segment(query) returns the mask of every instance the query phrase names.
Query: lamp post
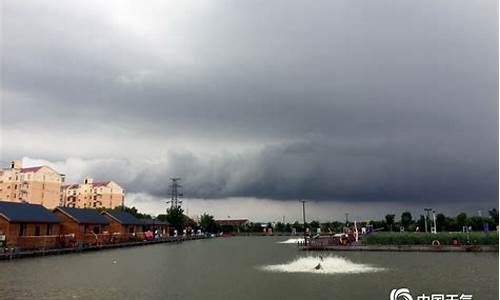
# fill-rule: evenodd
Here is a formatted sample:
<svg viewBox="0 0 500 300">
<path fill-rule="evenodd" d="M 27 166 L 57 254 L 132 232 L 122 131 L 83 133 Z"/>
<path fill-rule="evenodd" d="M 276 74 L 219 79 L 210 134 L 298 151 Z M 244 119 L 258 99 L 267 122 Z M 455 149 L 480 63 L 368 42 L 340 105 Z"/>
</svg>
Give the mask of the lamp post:
<svg viewBox="0 0 500 300">
<path fill-rule="evenodd" d="M 426 234 L 428 232 L 428 228 L 427 221 L 429 218 L 429 212 L 433 210 L 430 208 L 424 208 L 424 210 L 426 213 L 424 217 L 425 229 Z"/>
</svg>

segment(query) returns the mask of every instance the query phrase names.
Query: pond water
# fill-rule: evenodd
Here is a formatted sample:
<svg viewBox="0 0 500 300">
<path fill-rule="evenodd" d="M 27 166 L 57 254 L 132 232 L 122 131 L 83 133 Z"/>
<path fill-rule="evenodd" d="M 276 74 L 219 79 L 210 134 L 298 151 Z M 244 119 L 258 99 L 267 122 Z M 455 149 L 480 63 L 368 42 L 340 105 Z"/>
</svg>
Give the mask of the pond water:
<svg viewBox="0 0 500 300">
<path fill-rule="evenodd" d="M 408 288 L 414 296 L 423 294 L 472 294 L 474 299 L 498 299 L 498 253 L 402 253 L 378 252 L 302 252 L 292 243 L 279 243 L 285 241 L 287 237 L 235 237 L 191 241 L 178 244 L 163 244 L 57 256 L 42 257 L 0 262 L 0 299 L 334 299 L 338 300 L 369 299 L 389 299 L 389 294 L 393 288 Z"/>
</svg>

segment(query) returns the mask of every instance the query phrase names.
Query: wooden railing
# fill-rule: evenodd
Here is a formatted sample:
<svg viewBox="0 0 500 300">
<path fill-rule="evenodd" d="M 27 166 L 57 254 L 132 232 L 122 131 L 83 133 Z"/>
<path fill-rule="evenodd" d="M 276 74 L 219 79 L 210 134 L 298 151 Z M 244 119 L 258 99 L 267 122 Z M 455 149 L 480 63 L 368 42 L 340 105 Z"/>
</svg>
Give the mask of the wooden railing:
<svg viewBox="0 0 500 300">
<path fill-rule="evenodd" d="M 16 247 L 27 249 L 35 249 L 33 248 L 43 249 L 59 247 L 61 246 L 63 240 L 71 237 L 55 235 L 46 235 L 44 236 L 22 236 L 17 238 Z"/>
<path fill-rule="evenodd" d="M 63 248 L 70 248 L 88 245 L 105 245 L 148 240 L 143 232 L 122 234 L 117 232 L 115 233 L 108 233 L 95 234 L 93 233 L 88 233 L 84 235 L 83 239 L 79 239 L 73 234 L 57 235 L 35 236 L 27 236 L 17 237 L 16 241 L 13 247 L 17 247 L 23 249 L 40 249 Z M 168 239 L 168 236 L 164 236 L 159 239 L 164 240 Z"/>
</svg>

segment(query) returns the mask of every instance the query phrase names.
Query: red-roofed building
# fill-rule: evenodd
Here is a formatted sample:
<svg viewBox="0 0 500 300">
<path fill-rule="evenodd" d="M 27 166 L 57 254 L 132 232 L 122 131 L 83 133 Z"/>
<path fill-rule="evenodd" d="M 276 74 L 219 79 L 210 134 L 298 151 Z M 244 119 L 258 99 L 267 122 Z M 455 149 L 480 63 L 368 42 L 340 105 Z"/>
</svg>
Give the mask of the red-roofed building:
<svg viewBox="0 0 500 300">
<path fill-rule="evenodd" d="M 10 168 L 4 168 L 0 170 L 0 199 L 6 201 L 30 203 L 31 204 L 40 204 L 50 209 L 54 208 L 62 204 L 62 184 L 64 181 L 64 176 L 48 166 L 39 166 L 22 168 L 22 160 L 16 160 L 11 163 Z"/>
<path fill-rule="evenodd" d="M 88 177 L 84 179 L 83 183 L 77 184 L 71 184 L 63 186 L 63 206 L 79 208 L 106 208 L 111 209 L 124 204 L 124 189 L 114 181 L 104 181 L 94 182 L 92 178 Z"/>
</svg>

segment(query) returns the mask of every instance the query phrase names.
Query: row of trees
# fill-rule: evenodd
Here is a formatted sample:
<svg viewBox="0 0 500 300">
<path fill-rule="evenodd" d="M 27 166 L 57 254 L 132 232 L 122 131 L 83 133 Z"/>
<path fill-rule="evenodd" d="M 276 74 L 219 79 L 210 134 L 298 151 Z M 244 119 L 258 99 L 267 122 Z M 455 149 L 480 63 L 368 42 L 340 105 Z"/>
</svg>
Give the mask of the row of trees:
<svg viewBox="0 0 500 300">
<path fill-rule="evenodd" d="M 438 231 L 461 231 L 464 226 L 470 227 L 475 231 L 480 231 L 484 229 L 484 224 L 488 224 L 489 230 L 495 230 L 499 220 L 497 209 L 493 209 L 488 212 L 488 216 L 469 216 L 465 213 L 461 213 L 454 217 L 446 216 L 442 213 L 436 214 L 436 223 Z M 403 212 L 397 220 L 395 214 L 387 214 L 383 220 L 377 220 L 365 222 L 359 222 L 360 226 L 372 225 L 374 229 L 381 231 L 400 231 L 401 226 L 406 231 L 425 231 L 425 216 L 421 215 L 415 220 L 410 212 Z M 292 232 L 294 228 L 298 232 L 304 232 L 304 224 L 297 221 L 293 223 L 285 223 L 281 222 L 264 224 L 262 223 L 252 223 L 240 227 L 239 232 L 262 232 L 264 228 L 272 228 L 277 232 Z M 314 232 L 319 228 L 323 232 L 341 232 L 346 225 L 351 226 L 353 225 L 348 223 L 335 221 L 322 223 L 318 221 L 313 221 L 305 224 L 305 227 Z M 428 232 L 433 224 L 433 217 L 427 219 Z"/>
<path fill-rule="evenodd" d="M 152 219 L 152 216 L 148 214 L 141 213 L 134 207 L 120 206 L 118 206 L 112 209 L 98 208 L 97 209 L 98 211 L 102 211 L 106 210 L 111 212 L 116 211 L 125 212 L 129 213 L 139 219 Z"/>
<path fill-rule="evenodd" d="M 494 230 L 498 224 L 499 220 L 499 214 L 497 209 L 493 209 L 489 211 L 487 216 L 469 216 L 465 213 L 461 213 L 454 217 L 446 216 L 442 213 L 436 214 L 436 223 L 438 231 L 461 231 L 464 226 L 470 227 L 475 231 L 480 231 L 484 229 L 484 224 L 488 224 L 490 230 Z M 281 222 L 273 223 L 251 223 L 234 228 L 235 231 L 246 232 L 261 232 L 266 228 L 271 228 L 277 232 L 291 232 L 294 230 L 298 232 L 304 232 L 305 227 L 314 232 L 319 228 L 323 232 L 341 232 L 347 224 L 337 221 L 325 222 L 314 221 L 304 224 L 297 221 L 293 223 L 285 223 Z M 200 216 L 199 222 L 196 222 L 185 215 L 184 210 L 180 207 L 174 207 L 167 209 L 167 214 L 161 214 L 157 216 L 157 220 L 169 222 L 173 228 L 180 232 L 185 228 L 200 229 L 204 232 L 211 233 L 216 233 L 222 230 L 221 226 L 215 222 L 214 216 L 205 213 Z M 399 231 L 401 227 L 406 231 L 425 231 L 425 216 L 421 214 L 418 218 L 414 219 L 411 213 L 407 211 L 402 213 L 398 220 L 395 214 L 387 214 L 383 220 L 377 220 L 362 223 L 362 226 L 372 225 L 375 230 L 389 231 Z M 141 213 L 134 207 L 125 207 L 116 207 L 114 210 L 124 211 L 129 213 L 140 219 L 152 219 L 151 215 Z M 433 219 L 432 217 L 427 220 L 428 231 L 433 225 Z"/>
<path fill-rule="evenodd" d="M 463 227 L 470 227 L 476 231 L 483 230 L 486 224 L 490 229 L 494 229 L 498 225 L 499 219 L 499 214 L 496 208 L 489 211 L 487 216 L 469 216 L 463 212 L 454 217 L 445 216 L 443 213 L 436 214 L 436 226 L 438 231 L 461 231 Z M 405 230 L 412 231 L 416 231 L 417 229 L 421 231 L 425 230 L 426 217 L 424 215 L 420 215 L 418 219 L 414 220 L 410 212 L 403 212 L 398 223 L 395 220 L 395 215 L 392 214 L 386 215 L 385 219 L 377 224 L 387 230 L 393 230 L 394 227 L 398 228 L 402 226 Z M 434 222 L 432 217 L 427 219 L 427 225 L 430 229 Z"/>
<path fill-rule="evenodd" d="M 189 227 L 193 229 L 202 229 L 203 232 L 214 233 L 220 232 L 221 228 L 215 221 L 214 216 L 204 213 L 206 214 L 201 215 L 200 219 L 198 223 L 188 217 L 184 214 L 184 210 L 180 207 L 175 207 L 167 209 L 167 214 L 160 214 L 155 218 L 160 221 L 165 221 L 171 224 L 172 228 L 176 229 L 180 233 L 184 229 Z M 107 211 L 118 211 L 130 213 L 134 216 L 139 219 L 154 219 L 151 215 L 142 213 L 138 211 L 136 207 L 119 206 L 115 208 Z M 104 209 L 99 208 L 98 211 L 103 211 Z"/>
<path fill-rule="evenodd" d="M 216 233 L 220 231 L 220 227 L 215 221 L 213 216 L 206 213 L 200 216 L 200 219 L 198 223 L 188 217 L 184 214 L 184 210 L 180 207 L 172 207 L 167 209 L 167 213 L 165 214 L 158 215 L 157 219 L 162 221 L 166 221 L 170 223 L 172 227 L 176 229 L 179 232 L 186 228 L 190 228 L 194 230 L 200 229 L 204 232 L 209 233 Z"/>
</svg>

